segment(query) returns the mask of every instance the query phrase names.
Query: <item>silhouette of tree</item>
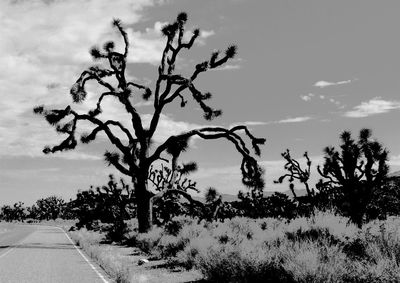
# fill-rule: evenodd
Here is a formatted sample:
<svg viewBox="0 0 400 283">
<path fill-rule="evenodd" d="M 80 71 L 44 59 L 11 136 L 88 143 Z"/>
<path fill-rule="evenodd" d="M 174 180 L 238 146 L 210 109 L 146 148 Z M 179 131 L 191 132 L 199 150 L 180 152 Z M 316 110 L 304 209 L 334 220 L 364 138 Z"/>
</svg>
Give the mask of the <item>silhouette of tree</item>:
<svg viewBox="0 0 400 283">
<path fill-rule="evenodd" d="M 165 107 L 175 101 L 180 99 L 180 104 L 183 108 L 187 103 L 186 97 L 190 94 L 204 112 L 204 118 L 210 120 L 221 115 L 223 111 L 214 109 L 205 103 L 211 98 L 211 93 L 200 91 L 195 82 L 199 75 L 211 69 L 218 68 L 236 55 L 237 49 L 234 45 L 228 47 L 223 54 L 217 51 L 213 52 L 211 58 L 196 65 L 194 70 L 190 76 L 185 76 L 175 72 L 178 55 L 182 50 L 191 48 L 200 34 L 199 29 L 195 29 L 186 43 L 185 24 L 187 20 L 187 13 L 180 13 L 175 22 L 166 25 L 162 28 L 162 32 L 166 39 L 154 91 L 148 87 L 132 81 L 127 81 L 126 74 L 126 67 L 129 45 L 128 36 L 121 24 L 120 20 L 114 20 L 113 24 L 122 35 L 125 44 L 124 53 L 115 52 L 113 42 L 107 42 L 104 46 L 103 51 L 96 47 L 91 49 L 91 54 L 95 60 L 101 59 L 108 60 L 109 68 L 103 68 L 99 66 L 93 66 L 83 72 L 71 89 L 72 100 L 76 103 L 82 103 L 87 95 L 85 87 L 87 82 L 93 80 L 107 90 L 100 95 L 95 109 L 84 113 L 79 113 L 68 106 L 64 109 L 47 109 L 42 106 L 34 107 L 34 113 L 41 114 L 58 132 L 68 135 L 60 144 L 52 147 L 46 146 L 43 151 L 47 154 L 65 150 L 73 150 L 77 145 L 77 133 L 78 123 L 85 121 L 90 123 L 95 127 L 89 134 L 81 135 L 81 142 L 86 143 L 93 141 L 100 132 L 104 132 L 117 151 L 113 152 L 106 151 L 104 155 L 108 164 L 112 165 L 122 173 L 130 177 L 134 186 L 137 203 L 137 215 L 139 226 L 139 232 L 145 232 L 149 230 L 152 224 L 151 199 L 153 195 L 148 187 L 148 177 L 151 166 L 154 162 L 161 159 L 168 160 L 164 155 L 168 156 L 172 165 L 171 170 L 175 175 L 178 157 L 187 148 L 189 139 L 193 137 L 197 137 L 206 140 L 225 139 L 232 143 L 242 157 L 241 169 L 243 184 L 252 187 L 263 187 L 262 171 L 239 132 L 243 132 L 249 139 L 256 155 L 260 154 L 259 144 L 265 144 L 265 139 L 253 136 L 246 126 L 240 125 L 228 129 L 221 127 L 206 127 L 192 130 L 176 135 L 171 136 L 153 150 L 151 146 L 154 134 L 159 124 L 161 114 Z M 102 103 L 105 97 L 112 97 L 120 102 L 130 116 L 130 126 L 124 125 L 121 121 L 100 119 L 99 115 L 102 111 Z M 141 115 L 137 111 L 132 101 L 137 98 L 137 91 L 144 91 L 142 98 L 147 101 L 153 95 L 154 103 L 154 109 L 149 128 L 143 126 Z M 124 134 L 124 139 L 116 134 L 117 130 Z M 117 85 L 112 85 L 110 78 L 116 79 Z"/>
<path fill-rule="evenodd" d="M 54 220 L 61 216 L 63 212 L 63 210 L 65 206 L 65 202 L 62 198 L 55 196 L 48 196 L 50 197 L 43 198 L 36 201 L 36 209 L 32 207 L 30 211 L 36 213 L 36 219 L 41 220 L 45 219 L 46 220 L 50 220 L 50 219 Z"/>
<path fill-rule="evenodd" d="M 288 179 L 289 183 L 289 187 L 292 193 L 294 198 L 298 201 L 304 201 L 308 203 L 311 203 L 315 194 L 315 190 L 310 188 L 308 183 L 311 173 L 311 165 L 312 163 L 306 151 L 303 156 L 305 157 L 306 161 L 306 167 L 304 170 L 301 166 L 299 162 L 290 155 L 290 150 L 288 149 L 281 154 L 286 161 L 284 168 L 288 172 L 280 177 L 279 179 L 274 181 L 274 183 L 283 183 L 284 179 Z M 297 195 L 294 189 L 294 181 L 297 180 L 305 186 L 306 191 L 307 195 L 306 198 L 297 196 Z"/>
<path fill-rule="evenodd" d="M 276 192 L 270 196 L 266 197 L 265 200 L 267 209 L 265 218 L 266 217 L 280 218 L 291 219 L 297 216 L 297 209 L 296 205 L 293 200 L 289 198 L 289 196 L 283 193 L 277 192 Z"/>
<path fill-rule="evenodd" d="M 113 175 L 109 175 L 109 181 L 106 186 L 97 187 L 95 188 L 91 187 L 90 190 L 83 191 L 79 191 L 76 198 L 73 202 L 74 209 L 79 221 L 77 225 L 79 228 L 84 226 L 88 229 L 93 229 L 94 220 L 99 220 L 104 223 L 111 223 L 112 225 L 109 231 L 109 235 L 112 240 L 120 240 L 126 227 L 124 220 L 130 218 L 131 216 L 135 200 L 133 191 L 127 183 L 121 178 L 119 184 L 116 181 Z"/>
<path fill-rule="evenodd" d="M 188 174 L 197 170 L 197 165 L 193 162 L 176 166 L 175 165 L 175 170 L 161 164 L 161 169 L 156 169 L 151 166 L 148 179 L 156 192 L 150 199 L 150 206 L 152 215 L 156 216 L 154 220 L 155 223 L 161 225 L 167 222 L 175 216 L 186 214 L 193 214 L 196 205 L 202 205 L 200 202 L 193 199 L 189 192 L 191 190 L 198 193 L 199 191 L 196 187 L 196 183 L 187 177 Z M 184 203 L 180 202 L 182 196 L 189 201 L 190 207 L 188 212 L 188 210 Z"/>
<path fill-rule="evenodd" d="M 27 216 L 25 210 L 24 203 L 19 201 L 19 202 L 14 203 L 11 207 L 10 205 L 5 205 L 1 207 L 1 217 L 4 221 L 8 222 L 15 221 L 23 221 L 26 217 Z"/>
<path fill-rule="evenodd" d="M 324 153 L 325 154 L 323 167 L 318 166 L 318 171 L 324 179 L 317 184 L 317 188 L 326 188 L 336 194 L 335 199 L 336 205 L 341 213 L 349 217 L 355 223 L 360 226 L 362 225 L 368 205 L 370 204 L 373 197 L 374 190 L 378 189 L 383 183 L 387 175 L 389 168 L 387 164 L 388 151 L 378 141 L 371 139 L 371 130 L 367 129 L 361 129 L 358 140 L 353 139 L 350 132 L 344 131 L 340 136 L 340 152 L 331 146 L 325 148 Z"/>
<path fill-rule="evenodd" d="M 238 195 L 239 201 L 235 202 L 235 206 L 238 210 L 240 215 L 243 216 L 253 218 L 259 218 L 266 217 L 268 209 L 266 200 L 263 190 L 258 188 L 254 188 L 247 192 L 239 191 Z"/>
<path fill-rule="evenodd" d="M 379 219 L 383 220 L 390 216 L 400 216 L 400 181 L 399 177 L 388 177 L 381 186 L 373 191 L 372 201 L 368 205 L 366 214 L 367 216 L 367 221 L 375 219 Z"/>
<path fill-rule="evenodd" d="M 294 200 L 295 208 L 294 206 L 295 211 L 292 213 L 302 216 L 308 216 L 314 213 L 315 207 L 321 210 L 325 210 L 331 208 L 329 205 L 328 196 L 325 191 L 317 189 L 311 188 L 309 184 L 309 180 L 311 175 L 311 168 L 312 162 L 308 155 L 307 151 L 303 155 L 306 161 L 306 165 L 304 169 L 299 161 L 293 158 L 290 153 L 290 149 L 288 149 L 281 154 L 286 162 L 284 168 L 287 172 L 276 180 L 275 179 L 274 183 L 282 183 L 286 178 L 289 182 L 289 188 L 292 193 Z M 302 196 L 298 196 L 296 192 L 294 183 L 296 180 L 304 185 L 306 191 L 306 195 Z"/>
<path fill-rule="evenodd" d="M 190 195 L 189 191 L 201 192 L 196 187 L 196 183 L 187 177 L 188 174 L 197 170 L 197 165 L 193 161 L 176 167 L 175 172 L 168 167 L 161 165 L 161 169 L 150 168 L 149 181 L 155 188 L 156 193 L 151 199 L 152 214 L 156 216 L 155 219 L 156 224 L 163 225 L 169 222 L 173 217 L 181 215 L 187 215 L 211 221 L 216 219 L 222 204 L 222 199 L 215 188 L 209 187 L 205 193 L 205 203 L 195 199 Z M 182 197 L 190 203 L 180 201 Z"/>
</svg>

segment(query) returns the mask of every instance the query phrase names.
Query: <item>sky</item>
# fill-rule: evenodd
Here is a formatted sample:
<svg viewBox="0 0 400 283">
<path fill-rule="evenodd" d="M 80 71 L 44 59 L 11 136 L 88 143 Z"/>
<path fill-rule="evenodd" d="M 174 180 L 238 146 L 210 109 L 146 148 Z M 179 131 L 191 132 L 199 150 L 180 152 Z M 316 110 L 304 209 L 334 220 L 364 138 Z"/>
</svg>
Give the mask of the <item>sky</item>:
<svg viewBox="0 0 400 283">
<path fill-rule="evenodd" d="M 47 145 L 55 145 L 63 139 L 42 117 L 33 114 L 33 107 L 44 104 L 49 107 L 64 108 L 69 104 L 78 111 L 92 109 L 102 89 L 93 84 L 88 87 L 88 99 L 82 104 L 73 104 L 69 89 L 83 71 L 94 64 L 88 51 L 94 45 L 102 46 L 105 41 L 114 40 L 118 50 L 123 48 L 122 40 L 111 24 L 114 18 L 120 18 L 131 42 L 128 59 L 127 74 L 129 79 L 153 87 L 165 40 L 160 31 L 162 26 L 174 20 L 180 11 L 188 12 L 187 30 L 200 28 L 201 34 L 194 46 L 178 58 L 176 73 L 189 74 L 197 63 L 208 59 L 214 50 L 225 50 L 231 43 L 238 46 L 238 56 L 219 69 L 206 72 L 198 78 L 196 85 L 200 90 L 213 92 L 212 107 L 223 109 L 223 116 L 210 121 L 204 120 L 197 104 L 191 98 L 184 109 L 177 102 L 165 108 L 155 139 L 158 144 L 170 135 L 205 126 L 231 126 L 237 124 L 246 124 L 255 136 L 267 138 L 259 162 L 265 169 L 266 190 L 287 191 L 288 183 L 278 185 L 273 183 L 284 171 L 281 153 L 290 148 L 293 157 L 301 159 L 304 152 L 308 152 L 314 168 L 323 164 L 323 148 L 330 145 L 338 146 L 340 132 L 349 129 L 356 137 L 361 128 L 371 128 L 374 137 L 389 149 L 391 171 L 400 170 L 400 135 L 395 123 L 399 120 L 400 98 L 400 38 L 398 34 L 400 1 L 342 0 L 333 1 L 315 0 L 201 0 L 67 0 L 6 0 L 0 2 L 0 153 L 0 205 L 22 201 L 28 205 L 43 197 L 55 195 L 68 199 L 73 198 L 77 191 L 105 184 L 110 173 L 118 176 L 116 169 L 107 166 L 102 157 L 105 150 L 115 150 L 103 135 L 89 145 L 79 144 L 74 151 L 44 155 L 41 150 Z M 222 193 L 237 194 L 239 190 L 247 191 L 240 181 L 240 156 L 227 140 L 209 141 L 192 140 L 190 149 L 182 156 L 181 161 L 196 161 L 200 169 L 189 177 L 196 181 L 200 190 L 212 186 Z M 119 104 L 110 99 L 104 102 L 104 118 L 127 119 Z M 152 104 L 136 98 L 134 104 L 146 124 L 153 110 Z M 80 130 L 84 131 L 90 126 L 82 124 Z M 318 180 L 318 174 L 313 172 L 312 180 Z"/>
</svg>

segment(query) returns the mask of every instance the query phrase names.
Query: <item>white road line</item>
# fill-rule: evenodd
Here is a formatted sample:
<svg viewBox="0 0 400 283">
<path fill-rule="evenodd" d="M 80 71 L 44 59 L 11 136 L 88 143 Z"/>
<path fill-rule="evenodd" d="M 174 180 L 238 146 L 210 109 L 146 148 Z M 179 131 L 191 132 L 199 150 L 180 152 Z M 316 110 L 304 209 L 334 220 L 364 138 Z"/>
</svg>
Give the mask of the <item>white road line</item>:
<svg viewBox="0 0 400 283">
<path fill-rule="evenodd" d="M 66 236 L 73 245 L 75 248 L 79 253 L 85 260 L 96 273 L 102 280 L 105 283 L 110 283 L 104 277 L 96 268 L 87 258 L 75 244 L 71 238 L 69 236 L 62 228 L 58 227 L 53 227 L 56 228 L 57 228 L 63 231 Z"/>
<path fill-rule="evenodd" d="M 6 255 L 12 251 L 14 249 L 15 249 L 16 246 L 9 248 L 8 249 L 5 253 L 4 253 L 0 255 L 0 258 L 4 257 Z"/>
<path fill-rule="evenodd" d="M 1 258 L 8 254 L 17 247 L 24 241 L 27 236 L 24 238 L 23 238 L 16 243 L 15 243 L 13 247 L 8 248 L 8 249 L 5 253 L 1 254 L 0 253 L 0 258 Z"/>
</svg>

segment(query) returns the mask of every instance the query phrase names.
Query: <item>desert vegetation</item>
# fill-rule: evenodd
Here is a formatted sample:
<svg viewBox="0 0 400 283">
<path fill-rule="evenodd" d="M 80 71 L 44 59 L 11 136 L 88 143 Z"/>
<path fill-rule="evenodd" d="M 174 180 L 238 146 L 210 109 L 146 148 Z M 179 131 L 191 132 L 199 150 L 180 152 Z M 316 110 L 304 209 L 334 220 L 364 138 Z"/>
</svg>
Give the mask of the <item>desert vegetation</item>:
<svg viewBox="0 0 400 283">
<path fill-rule="evenodd" d="M 119 282 L 137 282 L 139 275 L 151 282 L 169 282 L 202 280 L 212 282 L 400 282 L 400 208 L 399 177 L 389 175 L 388 150 L 373 137 L 371 129 L 361 129 L 356 139 L 348 130 L 339 135 L 339 149 L 329 145 L 323 150 L 324 162 L 318 166 L 317 172 L 312 172 L 312 161 L 306 151 L 304 155 L 305 165 L 292 156 L 289 148 L 282 153 L 285 173 L 275 181 L 281 183 L 288 182 L 289 194 L 277 192 L 267 197 L 264 190 L 264 171 L 256 162 L 265 139 L 254 136 L 244 124 L 229 128 L 211 126 L 192 130 L 169 137 L 158 145 L 153 140 L 163 109 L 175 100 L 185 108 L 189 94 L 198 104 L 208 121 L 221 115 L 223 111 L 213 109 L 206 103 L 211 97 L 211 93 L 201 91 L 194 82 L 203 73 L 223 65 L 236 55 L 237 47 L 231 44 L 223 53 L 216 51 L 206 60 L 196 65 L 190 76 L 184 76 L 176 72 L 177 57 L 184 48 L 190 50 L 201 32 L 195 29 L 186 41 L 187 13 L 180 13 L 174 22 L 163 27 L 162 32 L 166 39 L 154 90 L 127 79 L 126 68 L 129 40 L 121 22 L 114 19 L 113 24 L 124 40 L 123 53 L 116 52 L 114 42 L 107 42 L 102 49 L 94 46 L 90 52 L 94 59 L 105 64 L 90 67 L 82 73 L 70 91 L 74 103 L 84 103 L 87 95 L 85 85 L 91 81 L 105 89 L 100 93 L 95 108 L 86 113 L 79 113 L 69 105 L 62 109 L 49 109 L 44 106 L 35 107 L 34 112 L 42 116 L 66 138 L 58 145 L 44 147 L 45 154 L 76 149 L 79 121 L 86 121 L 93 125 L 92 131 L 80 136 L 81 143 L 93 142 L 99 133 L 104 133 L 116 150 L 104 153 L 105 161 L 127 177 L 117 180 L 112 174 L 104 186 L 81 188 L 73 199 L 66 201 L 56 195 L 40 199 L 28 208 L 21 202 L 1 207 L 0 216 L 2 220 L 34 222 L 60 219 L 75 220 L 69 232 L 72 238 L 111 275 Z M 179 158 L 189 147 L 189 140 L 195 137 L 206 140 L 224 139 L 232 144 L 242 159 L 240 169 L 245 190 L 239 192 L 235 201 L 225 201 L 215 188 L 199 188 L 189 175 L 198 168 L 195 162 L 181 163 Z M 108 96 L 121 103 L 130 118 L 129 124 L 115 120 L 102 120 L 102 102 Z M 152 98 L 154 111 L 148 128 L 143 125 L 141 116 L 135 108 L 133 100 Z M 155 274 L 137 264 L 152 266 L 152 262 L 161 263 L 166 274 Z M 315 185 L 310 182 L 310 175 L 319 174 L 320 181 Z M 192 192 L 206 191 L 202 199 L 194 198 Z M 295 188 L 296 184 L 304 187 L 302 196 Z"/>
</svg>

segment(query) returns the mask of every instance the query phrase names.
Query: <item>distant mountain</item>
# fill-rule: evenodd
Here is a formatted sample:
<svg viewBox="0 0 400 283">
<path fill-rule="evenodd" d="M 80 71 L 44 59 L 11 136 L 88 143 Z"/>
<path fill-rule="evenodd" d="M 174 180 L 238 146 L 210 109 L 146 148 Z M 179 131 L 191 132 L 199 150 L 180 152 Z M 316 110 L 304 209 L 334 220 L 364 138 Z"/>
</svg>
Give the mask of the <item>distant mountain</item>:
<svg viewBox="0 0 400 283">
<path fill-rule="evenodd" d="M 239 200 L 237 196 L 238 195 L 226 194 L 221 194 L 223 201 L 230 202 Z M 306 190 L 304 189 L 295 189 L 295 192 L 297 196 L 305 196 L 306 194 Z M 400 178 L 400 171 L 396 171 L 388 174 L 388 177 L 395 178 Z M 277 191 L 264 191 L 264 197 L 267 197 L 272 195 Z M 194 196 L 193 199 L 203 202 L 205 202 L 205 201 L 204 197 L 198 196 Z M 290 197 L 293 197 L 293 193 L 289 190 L 287 190 L 282 192 Z"/>
<path fill-rule="evenodd" d="M 297 196 L 302 196 L 306 195 L 306 190 L 304 189 L 296 189 L 294 190 Z M 274 191 L 265 191 L 264 194 L 265 197 L 273 195 L 276 192 Z M 289 197 L 293 197 L 293 195 L 291 191 L 289 190 L 288 190 L 281 192 L 283 193 L 289 196 Z"/>
<path fill-rule="evenodd" d="M 394 171 L 396 172 L 392 172 L 388 174 L 388 177 L 400 177 L 400 171 Z"/>
</svg>

